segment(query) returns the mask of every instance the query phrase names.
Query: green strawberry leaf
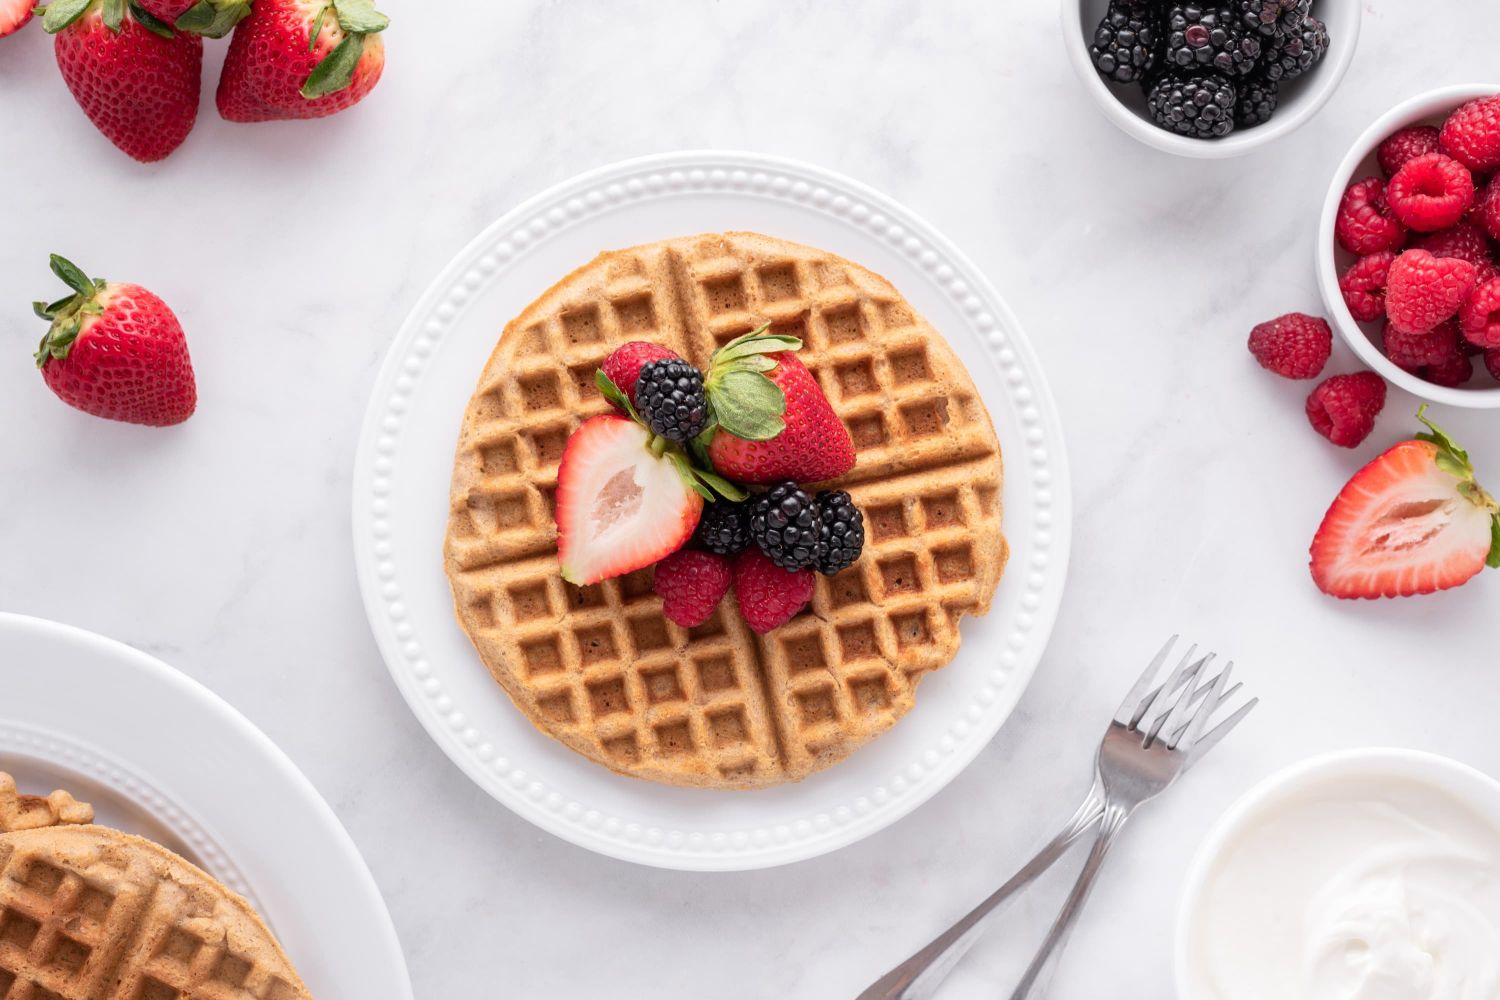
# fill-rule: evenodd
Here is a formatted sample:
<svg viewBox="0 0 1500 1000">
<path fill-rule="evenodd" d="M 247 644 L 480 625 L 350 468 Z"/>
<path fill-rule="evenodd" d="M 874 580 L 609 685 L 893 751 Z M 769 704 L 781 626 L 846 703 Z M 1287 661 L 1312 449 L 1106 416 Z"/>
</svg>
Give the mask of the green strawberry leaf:
<svg viewBox="0 0 1500 1000">
<path fill-rule="evenodd" d="M 34 313 L 41 319 L 50 320 L 54 318 L 52 308 L 48 303 L 40 301 L 33 302 Z"/>
<path fill-rule="evenodd" d="M 596 386 L 605 399 L 624 410 L 635 421 L 644 425 L 627 394 L 600 369 L 596 369 L 595 380 Z"/>
<path fill-rule="evenodd" d="M 309 31 L 308 50 L 309 54 L 314 51 L 331 9 L 331 6 L 324 6 L 320 10 Z"/>
<path fill-rule="evenodd" d="M 348 33 L 377 33 L 385 30 L 390 23 L 388 17 L 378 12 L 374 7 L 373 0 L 333 0 L 333 4 L 339 24 Z"/>
<path fill-rule="evenodd" d="M 1492 520 L 1492 546 L 1487 561 L 1487 567 L 1500 569 L 1500 514 L 1496 514 Z"/>
<path fill-rule="evenodd" d="M 178 30 L 210 38 L 224 38 L 250 11 L 250 0 L 200 0 L 178 18 L 175 25 Z"/>
<path fill-rule="evenodd" d="M 104 23 L 112 32 L 119 34 L 122 29 L 127 8 L 127 0 L 103 0 L 102 13 L 102 19 Z"/>
<path fill-rule="evenodd" d="M 767 335 L 737 342 L 733 342 L 715 353 L 714 362 L 715 367 L 725 365 L 740 358 L 800 350 L 803 345 L 799 339 L 793 337 L 777 335 Z"/>
<path fill-rule="evenodd" d="M 784 415 L 786 408 L 785 392 L 764 374 L 750 371 L 732 370 L 720 376 L 708 390 L 709 399 L 715 418 L 722 429 L 747 441 L 762 441 L 776 438 L 785 428 Z"/>
<path fill-rule="evenodd" d="M 735 502 L 742 502 L 748 498 L 748 492 L 742 488 L 717 474 L 700 469 L 694 469 L 696 475 L 704 482 L 726 499 Z"/>
<path fill-rule="evenodd" d="M 688 443 L 693 456 L 703 468 L 710 469 L 714 468 L 709 449 L 718 428 L 717 423 L 711 413 L 709 421 L 704 430 Z"/>
<path fill-rule="evenodd" d="M 46 32 L 56 34 L 75 22 L 90 7 L 92 0 L 56 0 L 44 8 L 37 8 L 43 11 L 43 27 Z"/>
<path fill-rule="evenodd" d="M 352 84 L 355 71 L 363 52 L 365 35 L 358 33 L 350 33 L 314 68 L 301 90 L 302 97 L 313 100 L 344 90 Z"/>
<path fill-rule="evenodd" d="M 699 479 L 696 471 L 682 453 L 674 448 L 663 453 L 674 466 L 685 485 L 699 494 L 706 500 L 712 503 L 715 499 L 711 491 Z"/>
<path fill-rule="evenodd" d="M 1425 417 L 1427 406 L 1425 403 L 1417 412 L 1417 419 L 1429 429 L 1429 433 L 1420 433 L 1415 435 L 1415 439 L 1429 442 L 1435 445 L 1443 452 L 1447 452 L 1457 459 L 1465 468 L 1464 477 L 1472 474 L 1472 469 L 1467 452 L 1457 444 L 1455 440 L 1441 428 Z"/>
<path fill-rule="evenodd" d="M 730 350 L 747 341 L 765 334 L 770 328 L 770 323 L 766 322 L 747 333 L 740 336 L 721 346 L 715 354 Z"/>
<path fill-rule="evenodd" d="M 731 363 L 720 374 L 724 374 L 728 371 L 739 370 L 757 372 L 768 372 L 777 368 L 777 362 L 765 354 L 754 354 L 733 359 Z"/>
<path fill-rule="evenodd" d="M 98 289 L 93 281 L 73 263 L 58 255 L 52 254 L 49 259 L 50 267 L 54 274 L 78 294 L 87 297 L 92 297 Z"/>
<path fill-rule="evenodd" d="M 171 39 L 175 37 L 172 27 L 146 10 L 135 0 L 131 0 L 129 7 L 131 14 L 137 22 L 154 34 L 167 39 Z"/>
</svg>

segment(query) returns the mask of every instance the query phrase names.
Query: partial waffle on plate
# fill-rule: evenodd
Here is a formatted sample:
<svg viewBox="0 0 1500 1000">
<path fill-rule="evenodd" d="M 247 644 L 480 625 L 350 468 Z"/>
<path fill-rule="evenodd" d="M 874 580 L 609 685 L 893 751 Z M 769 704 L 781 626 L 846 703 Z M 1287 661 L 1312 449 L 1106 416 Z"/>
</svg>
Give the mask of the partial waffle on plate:
<svg viewBox="0 0 1500 1000">
<path fill-rule="evenodd" d="M 99 826 L 63 826 L 0 834 L 0 997 L 10 1000 L 307 1000 L 311 997 L 274 938 L 247 902 L 182 858 L 151 842 Z"/>
<path fill-rule="evenodd" d="M 45 797 L 20 794 L 12 776 L 0 771 L 0 833 L 43 828 L 61 825 L 75 825 L 92 823 L 94 816 L 92 806 L 79 802 L 67 791 L 57 790 Z"/>
<path fill-rule="evenodd" d="M 507 325 L 466 410 L 455 463 L 445 557 L 458 617 L 491 673 L 539 730 L 620 773 L 680 785 L 749 789 L 794 781 L 838 761 L 887 730 L 911 708 L 922 676 L 948 663 L 959 648 L 959 619 L 987 611 L 1009 553 L 1001 529 L 1002 463 L 994 426 L 967 371 L 946 342 L 884 278 L 831 253 L 755 234 L 731 233 L 682 238 L 604 254 L 565 278 Z M 749 631 L 727 599 L 705 625 L 685 631 L 664 619 L 647 570 L 580 589 L 562 580 L 552 511 L 559 461 L 569 434 L 585 419 L 611 410 L 595 388 L 595 371 L 618 344 L 639 339 L 670 347 L 701 368 L 717 347 L 766 323 L 804 342 L 798 356 L 814 374 L 856 444 L 857 464 L 835 487 L 848 490 L 865 514 L 867 541 L 861 560 L 840 575 L 820 579 L 809 610 L 762 638 Z"/>
</svg>

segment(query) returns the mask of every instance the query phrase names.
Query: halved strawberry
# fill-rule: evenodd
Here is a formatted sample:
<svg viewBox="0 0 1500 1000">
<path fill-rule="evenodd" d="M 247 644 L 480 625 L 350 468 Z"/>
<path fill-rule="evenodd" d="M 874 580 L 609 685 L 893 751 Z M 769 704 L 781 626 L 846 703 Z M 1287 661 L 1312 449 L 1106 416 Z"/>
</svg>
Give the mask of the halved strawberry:
<svg viewBox="0 0 1500 1000">
<path fill-rule="evenodd" d="M 0 0 L 0 38 L 12 34 L 31 20 L 37 0 Z"/>
<path fill-rule="evenodd" d="M 1315 582 L 1326 594 L 1345 599 L 1405 596 L 1430 593 L 1462 585 L 1488 566 L 1500 568 L 1500 505 L 1477 483 L 1467 454 L 1419 411 L 1419 418 L 1430 430 L 1387 451 L 1357 473 L 1339 494 L 1322 522 L 1311 546 L 1311 569 Z"/>
<path fill-rule="evenodd" d="M 563 578 L 581 586 L 650 566 L 688 542 L 700 518 L 704 499 L 684 472 L 685 460 L 675 453 L 654 449 L 651 432 L 627 417 L 606 414 L 584 422 L 568 440 L 560 463 L 555 515 L 559 535 L 558 546 Z"/>
</svg>

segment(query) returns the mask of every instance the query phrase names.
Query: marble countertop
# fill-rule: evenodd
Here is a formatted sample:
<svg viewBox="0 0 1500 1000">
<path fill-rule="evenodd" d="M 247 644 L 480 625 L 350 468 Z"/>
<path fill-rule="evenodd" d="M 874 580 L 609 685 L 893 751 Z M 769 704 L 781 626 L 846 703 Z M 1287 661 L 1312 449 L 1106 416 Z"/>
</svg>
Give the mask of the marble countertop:
<svg viewBox="0 0 1500 1000">
<path fill-rule="evenodd" d="M 437 11 L 414 0 L 383 0 L 393 19 L 387 80 L 361 108 L 325 122 L 235 127 L 206 112 L 186 146 L 162 166 L 139 167 L 108 146 L 73 107 L 39 30 L 0 43 L 1 302 L 7 363 L 0 366 L 0 607 L 91 628 L 156 654 L 230 699 L 289 753 L 333 805 L 362 849 L 393 911 L 419 996 L 848 998 L 987 893 L 1065 819 L 1087 787 L 1090 752 L 1129 679 L 1165 634 L 1179 630 L 1234 656 L 1266 703 L 1249 724 L 1125 834 L 1053 984 L 1057 998 L 1168 995 L 1174 903 L 1191 853 L 1219 812 L 1261 775 L 1318 751 L 1375 743 L 1425 747 L 1498 773 L 1494 629 L 1500 574 L 1438 598 L 1356 606 L 1322 598 L 1306 576 L 1306 546 L 1328 502 L 1357 465 L 1412 428 L 1417 401 L 1396 391 L 1372 441 L 1348 454 L 1314 436 L 1300 411 L 1307 388 L 1260 373 L 1242 346 L 1250 325 L 1283 311 L 1320 309 L 1312 263 L 1316 216 L 1335 164 L 1365 125 L 1402 97 L 1493 73 L 1493 54 L 1471 40 L 1500 34 L 1500 7 L 1479 0 L 1367 1 L 1363 43 L 1344 85 L 1312 124 L 1261 153 L 1222 163 L 1176 160 L 1135 143 L 1100 115 L 1064 60 L 1054 4 L 658 0 L 454 0 Z M 1072 572 L 1050 652 L 1014 718 L 964 775 L 912 816 L 851 849 L 779 870 L 731 875 L 671 874 L 596 857 L 532 828 L 473 786 L 426 737 L 389 680 L 368 632 L 353 573 L 348 516 L 353 443 L 376 368 L 406 310 L 459 246 L 519 200 L 586 168 L 647 152 L 716 145 L 790 155 L 841 170 L 906 202 L 969 253 L 1011 303 L 1045 363 L 1066 425 L 1077 503 Z M 49 250 L 161 293 L 184 319 L 198 372 L 202 408 L 183 428 L 159 432 L 94 421 L 56 402 L 26 360 L 41 330 L 26 305 L 57 290 L 44 265 Z M 998 996 L 1058 905 L 1067 871 L 1024 898 L 953 976 L 944 1000 Z M 1435 413 L 1487 469 L 1500 470 L 1500 415 L 1442 409 Z M 1356 368 L 1341 347 L 1330 371 Z"/>
</svg>

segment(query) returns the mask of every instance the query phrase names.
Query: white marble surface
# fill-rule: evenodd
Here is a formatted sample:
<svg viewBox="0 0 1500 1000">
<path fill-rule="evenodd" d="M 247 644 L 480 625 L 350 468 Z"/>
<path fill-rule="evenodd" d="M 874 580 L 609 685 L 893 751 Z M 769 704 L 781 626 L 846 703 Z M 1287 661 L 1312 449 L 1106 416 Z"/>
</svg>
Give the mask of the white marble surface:
<svg viewBox="0 0 1500 1000">
<path fill-rule="evenodd" d="M 7 363 L 0 365 L 0 607 L 89 627 L 159 655 L 229 698 L 291 754 L 338 811 L 363 850 L 395 914 L 419 996 L 847 998 L 981 897 L 1064 819 L 1086 787 L 1090 749 L 1138 662 L 1169 631 L 1182 630 L 1235 656 L 1267 703 L 1251 724 L 1127 833 L 1054 983 L 1054 997 L 1162 997 L 1171 991 L 1171 914 L 1188 857 L 1219 810 L 1260 775 L 1316 751 L 1368 743 L 1424 746 L 1497 773 L 1494 621 L 1500 574 L 1439 598 L 1356 607 L 1322 599 L 1306 577 L 1305 548 L 1327 503 L 1356 465 L 1411 428 L 1415 400 L 1395 393 L 1373 440 L 1351 455 L 1322 443 L 1300 415 L 1305 389 L 1259 372 L 1242 347 L 1250 324 L 1284 310 L 1319 308 L 1312 267 L 1315 214 L 1344 147 L 1390 103 L 1423 89 L 1491 75 L 1500 8 L 1483 0 L 1368 0 L 1363 44 L 1344 86 L 1310 127 L 1256 156 L 1218 164 L 1174 160 L 1133 143 L 1098 114 L 1063 60 L 1054 3 L 610 0 L 383 2 L 393 16 L 388 77 L 365 106 L 325 123 L 232 127 L 207 112 L 184 150 L 151 169 L 117 155 L 76 112 L 38 31 L 0 42 L 0 295 Z M 368 635 L 350 563 L 349 482 L 356 428 L 375 369 L 403 314 L 456 248 L 518 200 L 587 167 L 650 151 L 723 145 L 792 155 L 842 170 L 907 202 L 964 247 L 1009 299 L 1046 362 L 1069 436 L 1078 509 L 1071 580 L 1049 656 L 1015 718 L 965 774 L 911 818 L 851 849 L 782 870 L 726 876 L 668 874 L 597 858 L 537 831 L 483 795 L 429 743 L 390 683 Z M 56 292 L 44 258 L 53 249 L 108 277 L 139 280 L 167 298 L 187 325 L 202 392 L 201 412 L 180 430 L 154 431 L 95 422 L 54 401 L 26 359 L 41 331 L 26 303 Z M 1060 900 L 1057 880 L 1019 907 L 956 973 L 944 998 L 992 997 Z M 1500 478 L 1500 413 L 1436 413 Z"/>
</svg>

